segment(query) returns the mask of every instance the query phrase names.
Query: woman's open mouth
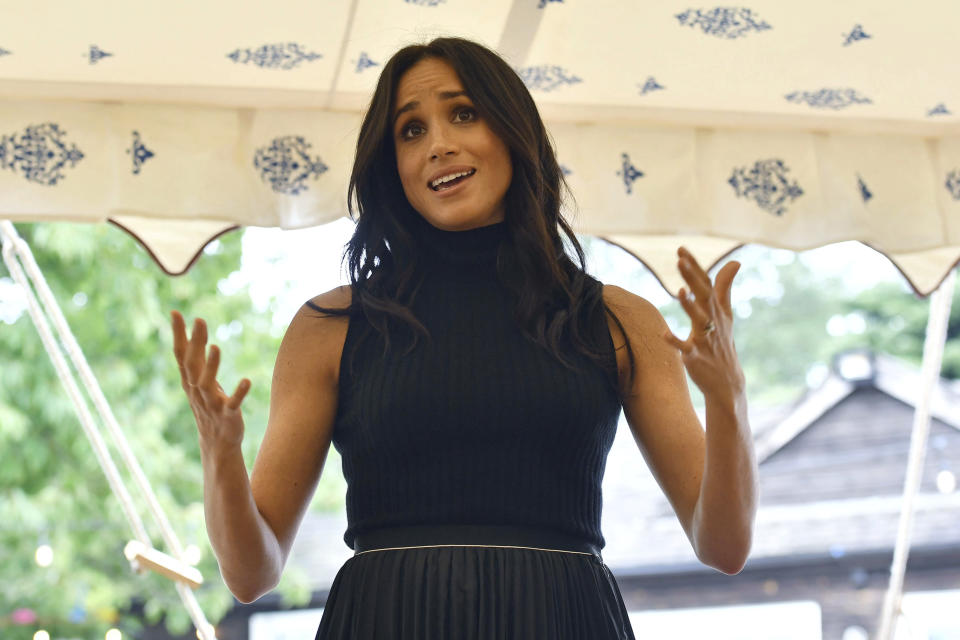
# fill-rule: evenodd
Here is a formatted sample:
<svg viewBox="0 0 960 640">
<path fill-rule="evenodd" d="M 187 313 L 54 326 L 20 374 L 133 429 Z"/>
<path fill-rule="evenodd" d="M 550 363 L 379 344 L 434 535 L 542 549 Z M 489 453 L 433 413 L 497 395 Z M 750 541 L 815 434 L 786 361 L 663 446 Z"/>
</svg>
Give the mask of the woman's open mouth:
<svg viewBox="0 0 960 640">
<path fill-rule="evenodd" d="M 428 186 L 435 192 L 443 192 L 454 188 L 466 181 L 476 173 L 475 168 L 468 171 L 463 171 L 452 173 L 432 181 Z"/>
</svg>

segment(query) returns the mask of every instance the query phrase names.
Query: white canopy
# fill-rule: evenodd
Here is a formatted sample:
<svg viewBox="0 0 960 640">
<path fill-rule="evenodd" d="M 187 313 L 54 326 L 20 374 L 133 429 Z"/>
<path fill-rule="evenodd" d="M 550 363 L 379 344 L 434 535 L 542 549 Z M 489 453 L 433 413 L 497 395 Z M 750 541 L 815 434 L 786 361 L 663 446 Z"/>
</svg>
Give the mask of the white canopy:
<svg viewBox="0 0 960 640">
<path fill-rule="evenodd" d="M 357 0 L 338 2 L 241 3 L 213 0 L 198 3 L 130 3 L 90 0 L 83 3 L 16 3 L 0 8 L 5 28 L 0 45 L 0 218 L 27 220 L 112 221 L 136 235 L 170 273 L 183 272 L 208 240 L 239 225 L 298 228 L 329 222 L 346 214 L 345 194 L 360 118 L 384 61 L 401 46 L 441 35 L 465 36 L 498 49 L 527 82 L 549 127 L 577 202 L 575 229 L 619 244 L 644 261 L 672 291 L 680 285 L 674 250 L 682 241 L 708 265 L 746 241 L 799 250 L 844 240 L 859 240 L 890 256 L 919 293 L 930 293 L 960 257 L 960 83 L 955 82 L 960 4 L 946 0 L 915 3 L 813 0 L 801 4 L 764 0 L 734 8 L 675 1 L 577 0 Z"/>
</svg>

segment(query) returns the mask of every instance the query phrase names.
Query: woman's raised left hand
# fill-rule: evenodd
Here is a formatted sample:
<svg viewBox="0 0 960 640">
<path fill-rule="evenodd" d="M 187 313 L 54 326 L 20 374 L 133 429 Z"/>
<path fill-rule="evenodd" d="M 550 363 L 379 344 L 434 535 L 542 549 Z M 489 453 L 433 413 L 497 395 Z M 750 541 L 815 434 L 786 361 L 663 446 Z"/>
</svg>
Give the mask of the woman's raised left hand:
<svg viewBox="0 0 960 640">
<path fill-rule="evenodd" d="M 732 327 L 731 286 L 741 264 L 735 261 L 728 262 L 717 274 L 715 283 L 711 283 L 709 276 L 685 248 L 678 248 L 678 267 L 689 288 L 681 288 L 677 297 L 691 321 L 691 330 L 687 340 L 681 340 L 669 330 L 664 335 L 664 339 L 681 352 L 683 362 L 692 380 L 706 396 L 729 397 L 743 392 L 745 388 L 745 379 L 735 350 Z"/>
</svg>

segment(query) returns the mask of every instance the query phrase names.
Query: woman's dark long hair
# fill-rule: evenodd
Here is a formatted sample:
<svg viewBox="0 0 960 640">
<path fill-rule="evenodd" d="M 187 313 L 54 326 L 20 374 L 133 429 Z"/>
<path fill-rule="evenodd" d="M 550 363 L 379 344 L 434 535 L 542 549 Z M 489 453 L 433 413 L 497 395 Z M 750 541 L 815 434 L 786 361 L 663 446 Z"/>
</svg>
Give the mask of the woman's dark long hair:
<svg viewBox="0 0 960 640">
<path fill-rule="evenodd" d="M 600 365 L 617 388 L 616 362 L 610 363 L 595 331 L 588 330 L 608 312 L 626 338 L 626 330 L 602 299 L 602 289 L 586 275 L 583 249 L 560 211 L 562 189 L 569 194 L 552 145 L 532 97 L 516 72 L 496 52 L 461 38 L 438 38 L 426 45 L 411 45 L 399 50 L 385 65 L 361 127 L 348 193 L 348 210 L 357 227 L 345 250 L 344 259 L 348 260 L 353 300 L 347 309 L 323 308 L 309 302 L 309 307 L 330 315 L 363 315 L 383 338 L 385 351 L 389 350 L 392 330 L 405 326 L 413 332 L 412 350 L 420 332 L 429 339 L 429 333 L 409 309 L 421 282 L 412 217 L 421 215 L 407 201 L 398 173 L 391 121 L 399 79 L 415 64 L 427 58 L 442 59 L 453 67 L 479 114 L 509 150 L 514 173 L 504 201 L 507 240 L 501 246 L 497 261 L 498 278 L 515 300 L 515 316 L 527 336 L 571 369 L 560 348 L 564 342 Z M 566 235 L 579 260 L 579 267 L 566 255 L 559 230 Z M 631 382 L 634 374 L 634 354 L 627 340 Z"/>
</svg>

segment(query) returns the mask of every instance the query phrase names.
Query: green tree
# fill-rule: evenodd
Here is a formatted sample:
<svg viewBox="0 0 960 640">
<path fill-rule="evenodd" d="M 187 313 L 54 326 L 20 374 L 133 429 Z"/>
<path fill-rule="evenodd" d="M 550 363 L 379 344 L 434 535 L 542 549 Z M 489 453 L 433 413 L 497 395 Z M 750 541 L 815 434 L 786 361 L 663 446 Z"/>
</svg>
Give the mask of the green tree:
<svg viewBox="0 0 960 640">
<path fill-rule="evenodd" d="M 205 317 L 213 341 L 222 347 L 221 384 L 231 391 L 243 376 L 254 383 L 245 403 L 245 460 L 250 468 L 266 424 L 271 374 L 280 339 L 269 315 L 254 310 L 245 287 L 235 287 L 230 275 L 240 267 L 241 235 L 233 232 L 218 240 L 184 277 L 165 276 L 131 237 L 110 225 L 17 224 L 19 233 L 29 244 L 134 451 L 182 543 L 200 546 L 205 584 L 195 592 L 209 620 L 216 624 L 235 602 L 222 581 L 203 526 L 202 476 L 195 423 L 180 384 L 172 349 L 168 312 L 178 308 L 186 318 Z M 141 623 L 129 611 L 133 602 L 141 603 L 150 624 L 163 619 L 170 633 L 183 633 L 191 623 L 171 582 L 154 574 L 134 575 L 122 553 L 125 543 L 133 537 L 27 313 L 8 324 L 0 323 L 0 451 L 5 452 L 0 471 L 0 568 L 5 579 L 0 585 L 0 637 L 27 640 L 40 626 L 56 637 L 101 637 L 112 625 L 134 634 Z M 344 488 L 336 453 L 333 449 L 311 509 L 342 509 Z M 310 595 L 306 575 L 289 566 L 278 590 L 289 605 L 307 602 Z M 121 470 L 156 545 L 163 550 L 162 540 L 128 474 Z M 40 619 L 33 625 L 14 625 L 9 613 L 22 607 L 34 610 Z M 53 565 L 43 568 L 34 561 L 35 548 L 43 541 L 54 549 Z"/>
</svg>

